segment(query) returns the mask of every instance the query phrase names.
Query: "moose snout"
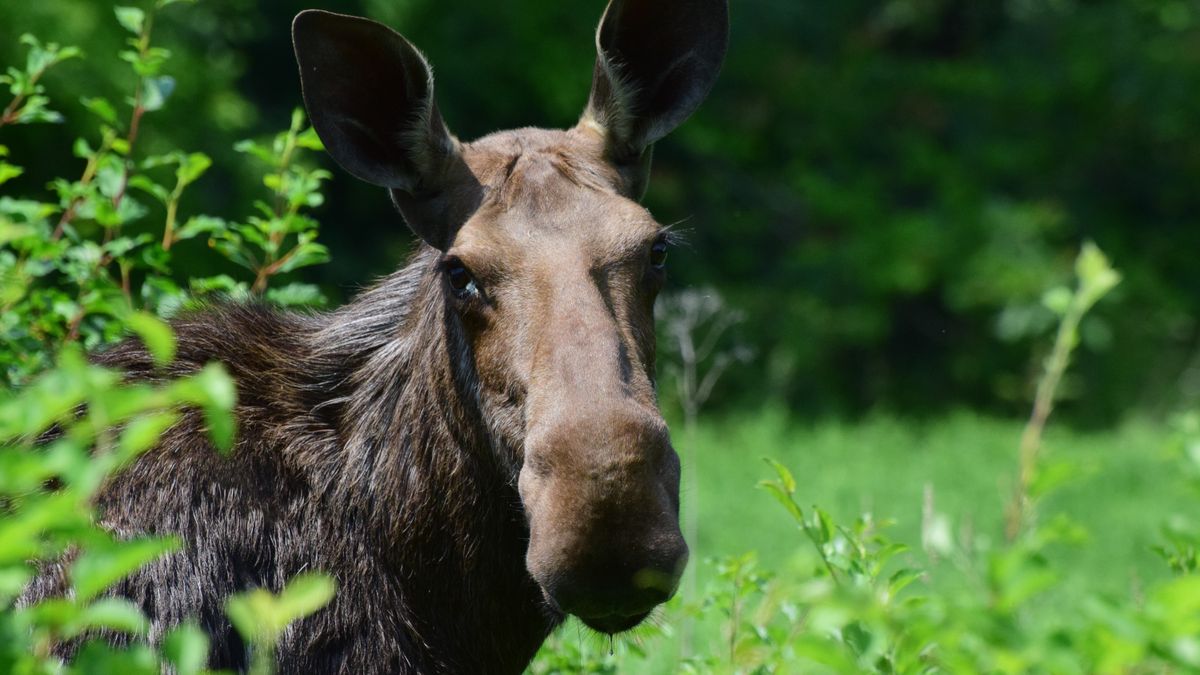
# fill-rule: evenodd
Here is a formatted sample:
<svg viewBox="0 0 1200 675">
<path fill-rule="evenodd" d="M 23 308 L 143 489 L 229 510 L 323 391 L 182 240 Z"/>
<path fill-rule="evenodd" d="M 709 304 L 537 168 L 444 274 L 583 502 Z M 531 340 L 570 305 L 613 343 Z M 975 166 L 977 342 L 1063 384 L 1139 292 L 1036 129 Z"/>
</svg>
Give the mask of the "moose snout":
<svg viewBox="0 0 1200 675">
<path fill-rule="evenodd" d="M 580 426 L 558 428 L 528 436 L 525 463 L 517 483 L 530 523 L 530 541 L 526 559 L 528 570 L 553 606 L 579 617 L 593 629 L 610 633 L 624 631 L 640 623 L 652 609 L 673 596 L 689 555 L 679 524 L 679 461 L 667 438 L 666 427 L 656 415 L 621 414 Z"/>
<path fill-rule="evenodd" d="M 557 573 L 550 573 L 542 584 L 543 591 L 561 611 L 580 617 L 587 625 L 600 632 L 615 633 L 630 629 L 640 623 L 657 606 L 666 601 L 674 594 L 688 558 L 688 548 L 677 528 L 652 544 L 632 547 L 628 550 L 610 551 L 582 564 L 568 564 Z"/>
</svg>

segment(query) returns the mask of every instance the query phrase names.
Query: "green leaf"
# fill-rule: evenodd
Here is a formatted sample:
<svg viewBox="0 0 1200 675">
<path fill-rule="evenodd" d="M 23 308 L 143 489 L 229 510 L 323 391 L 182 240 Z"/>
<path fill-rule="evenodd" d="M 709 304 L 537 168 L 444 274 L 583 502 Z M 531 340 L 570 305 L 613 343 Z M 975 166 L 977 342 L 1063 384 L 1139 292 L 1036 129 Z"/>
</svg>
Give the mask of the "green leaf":
<svg viewBox="0 0 1200 675">
<path fill-rule="evenodd" d="M 118 6 L 114 8 L 117 20 L 126 30 L 136 35 L 141 35 L 144 26 L 145 14 L 143 10 L 136 7 Z"/>
<path fill-rule="evenodd" d="M 1085 296 L 1088 306 L 1106 294 L 1120 282 L 1120 274 L 1113 268 L 1104 254 L 1093 242 L 1087 241 L 1083 245 L 1076 261 L 1076 273 L 1080 281 L 1080 292 Z"/>
<path fill-rule="evenodd" d="M 91 148 L 89 143 L 82 137 L 78 137 L 73 144 L 72 149 L 74 156 L 85 159 L 91 157 L 95 151 Z"/>
<path fill-rule="evenodd" d="M 191 153 L 186 156 L 177 169 L 176 174 L 178 183 L 181 188 L 193 182 L 201 176 L 212 164 L 212 160 L 206 155 L 202 153 Z"/>
<path fill-rule="evenodd" d="M 209 642 L 208 636 L 193 622 L 181 624 L 170 631 L 163 640 L 161 650 L 167 661 L 173 665 L 178 675 L 193 675 L 202 671 L 207 665 Z"/>
<path fill-rule="evenodd" d="M 89 111 L 96 115 L 105 122 L 114 126 L 117 122 L 117 115 L 116 111 L 110 102 L 103 98 L 97 97 L 82 97 L 80 100 L 81 104 Z"/>
<path fill-rule="evenodd" d="M 797 523 L 799 525 L 803 526 L 804 520 L 804 515 L 802 510 L 782 484 L 777 481 L 768 481 L 764 480 L 759 482 L 759 487 L 765 490 L 783 506 Z"/>
<path fill-rule="evenodd" d="M 26 586 L 33 576 L 32 570 L 24 563 L 0 566 L 0 606 L 7 606 L 16 597 L 23 592 Z"/>
<path fill-rule="evenodd" d="M 71 637 L 92 629 L 102 629 L 145 636 L 149 628 L 149 623 L 138 606 L 123 598 L 101 598 L 84 608 L 75 618 L 64 631 L 66 637 Z"/>
<path fill-rule="evenodd" d="M 135 456 L 153 447 L 165 431 L 178 421 L 179 413 L 172 411 L 165 411 L 133 419 L 122 431 L 118 444 L 118 453 L 121 463 L 127 462 Z"/>
<path fill-rule="evenodd" d="M 326 300 L 318 287 L 312 284 L 292 283 L 279 288 L 269 288 L 264 295 L 268 301 L 282 306 L 289 307 L 320 306 L 325 304 Z"/>
<path fill-rule="evenodd" d="M 906 587 L 923 576 L 923 572 L 919 570 L 905 568 L 897 571 L 890 576 L 888 582 L 888 590 L 893 598 L 898 594 Z"/>
<path fill-rule="evenodd" d="M 217 233 L 225 231 L 228 226 L 227 222 L 223 219 L 210 216 L 201 215 L 192 217 L 181 227 L 176 231 L 175 240 L 182 240 L 189 239 L 201 234 L 210 233 Z"/>
<path fill-rule="evenodd" d="M 156 111 L 161 109 L 175 88 L 175 81 L 173 77 L 165 76 L 150 77 L 143 79 L 142 97 L 141 106 L 147 111 Z"/>
<path fill-rule="evenodd" d="M 95 179 L 96 184 L 102 194 L 111 199 L 119 192 L 125 183 L 125 177 L 126 169 L 124 160 L 114 155 L 101 155 Z M 97 200 L 91 204 L 95 208 L 103 206 L 111 209 L 111 202 L 107 200 Z"/>
<path fill-rule="evenodd" d="M 832 540 L 833 534 L 837 529 L 828 513 L 814 505 L 813 509 L 815 516 L 816 523 L 819 527 L 820 539 L 820 544 L 827 544 Z"/>
<path fill-rule="evenodd" d="M 319 573 L 306 573 L 293 578 L 279 594 L 275 595 L 264 589 L 257 589 L 230 597 L 226 603 L 226 611 L 235 627 L 247 641 L 257 644 L 273 644 L 283 630 L 292 622 L 310 615 L 326 605 L 333 596 L 337 586 L 330 576 Z"/>
<path fill-rule="evenodd" d="M 783 488 L 788 494 L 794 494 L 796 487 L 796 482 L 793 476 L 786 466 L 772 458 L 764 457 L 763 459 L 776 473 L 779 477 Z"/>
<path fill-rule="evenodd" d="M 291 119 L 291 124 L 288 133 L 295 134 L 300 130 L 304 123 L 305 117 L 304 110 L 300 107 L 293 108 Z"/>
<path fill-rule="evenodd" d="M 297 619 L 308 616 L 325 606 L 334 596 L 336 585 L 332 577 L 321 573 L 306 573 L 294 577 L 280 594 L 278 600 L 279 617 L 289 623 Z"/>
<path fill-rule="evenodd" d="M 1086 470 L 1077 462 L 1065 460 L 1053 460 L 1047 459 L 1042 461 L 1034 467 L 1033 477 L 1028 489 L 1029 497 L 1036 499 L 1043 497 L 1053 492 L 1063 485 L 1081 478 L 1086 474 Z"/>
<path fill-rule="evenodd" d="M 144 174 L 136 174 L 129 178 L 129 186 L 133 187 L 148 193 L 155 197 L 161 203 L 166 203 L 170 198 L 170 192 L 164 187 L 160 185 Z"/>
<path fill-rule="evenodd" d="M 315 151 L 324 151 L 325 147 L 314 129 L 310 127 L 299 134 L 296 139 L 296 145 L 302 148 Z"/>
<path fill-rule="evenodd" d="M 234 148 L 237 152 L 249 154 L 268 164 L 274 165 L 276 161 L 275 156 L 271 150 L 255 141 L 247 139 L 235 143 Z"/>
<path fill-rule="evenodd" d="M 20 167 L 4 162 L 0 162 L 0 185 L 1 185 L 10 180 L 23 174 L 24 170 Z"/>
<path fill-rule="evenodd" d="M 232 448 L 236 433 L 236 425 L 231 412 L 236 402 L 236 386 L 221 363 L 209 363 L 200 372 L 184 380 L 177 381 L 173 387 L 176 393 L 184 399 L 201 407 L 211 440 L 220 452 L 226 452 Z"/>
<path fill-rule="evenodd" d="M 73 667 L 69 672 L 85 675 L 106 675 L 118 673 L 122 675 L 160 675 L 161 668 L 155 653 L 146 644 L 136 644 L 126 647 L 116 647 L 103 640 L 90 640 L 85 643 L 73 660 Z"/>
<path fill-rule="evenodd" d="M 293 270 L 326 262 L 330 259 L 328 251 L 324 245 L 313 242 L 298 244 L 279 267 L 279 273 L 285 273 Z"/>
<path fill-rule="evenodd" d="M 142 566 L 178 548 L 180 543 L 175 538 L 144 538 L 121 542 L 113 542 L 86 549 L 71 566 L 70 575 L 78 601 L 88 601 L 114 583 L 124 578 Z"/>
<path fill-rule="evenodd" d="M 135 331 L 140 337 L 156 363 L 161 366 L 169 364 L 174 358 L 176 345 L 173 331 L 169 325 L 160 319 L 146 312 L 136 312 L 126 317 L 126 321 L 131 329 Z"/>
<path fill-rule="evenodd" d="M 1047 291 L 1042 298 L 1042 304 L 1060 317 L 1065 315 L 1070 308 L 1071 303 L 1073 299 L 1073 294 L 1070 289 L 1062 286 L 1058 286 Z"/>
</svg>

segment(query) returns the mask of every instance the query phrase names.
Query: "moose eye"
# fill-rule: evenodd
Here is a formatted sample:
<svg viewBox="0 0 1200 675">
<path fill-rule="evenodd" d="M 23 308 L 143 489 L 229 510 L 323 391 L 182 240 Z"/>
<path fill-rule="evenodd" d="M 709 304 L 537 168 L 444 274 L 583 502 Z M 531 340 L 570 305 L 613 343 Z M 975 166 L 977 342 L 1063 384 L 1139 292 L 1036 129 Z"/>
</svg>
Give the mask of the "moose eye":
<svg viewBox="0 0 1200 675">
<path fill-rule="evenodd" d="M 668 249 L 667 242 L 661 238 L 655 242 L 651 248 L 650 257 L 650 263 L 653 268 L 658 270 L 664 269 L 667 257 Z"/>
<path fill-rule="evenodd" d="M 468 269 L 457 259 L 450 259 L 444 265 L 445 274 L 451 290 L 457 298 L 464 298 L 478 292 L 478 288 L 474 278 Z"/>
</svg>

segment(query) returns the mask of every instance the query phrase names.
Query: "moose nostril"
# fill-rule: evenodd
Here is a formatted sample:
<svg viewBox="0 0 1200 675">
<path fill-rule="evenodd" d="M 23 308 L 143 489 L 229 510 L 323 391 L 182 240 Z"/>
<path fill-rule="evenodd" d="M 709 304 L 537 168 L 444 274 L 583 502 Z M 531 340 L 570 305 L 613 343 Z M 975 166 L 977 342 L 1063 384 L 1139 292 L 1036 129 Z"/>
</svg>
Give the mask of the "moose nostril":
<svg viewBox="0 0 1200 675">
<path fill-rule="evenodd" d="M 599 619 L 605 617 L 624 619 L 648 614 L 653 608 L 669 599 L 675 592 L 688 557 L 687 548 L 681 536 L 669 539 L 667 546 L 642 551 L 640 564 L 610 560 L 605 565 L 590 565 L 555 575 L 543 588 L 555 605 L 563 611 L 587 619 Z"/>
<path fill-rule="evenodd" d="M 631 602 L 631 613 L 647 611 L 671 598 L 675 591 L 678 583 L 678 578 L 675 574 L 660 570 L 647 568 L 638 571 L 633 577 L 633 597 L 636 599 Z"/>
</svg>

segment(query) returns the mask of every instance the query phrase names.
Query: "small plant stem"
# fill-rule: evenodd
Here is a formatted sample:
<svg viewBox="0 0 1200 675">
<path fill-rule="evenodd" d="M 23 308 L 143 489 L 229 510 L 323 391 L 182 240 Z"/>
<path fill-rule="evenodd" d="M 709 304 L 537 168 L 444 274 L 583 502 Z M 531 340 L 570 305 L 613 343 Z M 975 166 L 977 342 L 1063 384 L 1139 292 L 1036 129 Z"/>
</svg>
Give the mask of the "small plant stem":
<svg viewBox="0 0 1200 675">
<path fill-rule="evenodd" d="M 141 119 L 145 112 L 143 104 L 143 91 L 146 77 L 139 77 L 136 87 L 130 124 L 128 134 L 126 138 L 128 155 L 132 154 L 133 147 L 138 137 Z M 143 59 L 147 54 L 150 47 L 150 38 L 154 15 L 151 11 L 145 15 L 145 20 L 139 39 L 139 54 Z M 120 184 L 112 199 L 114 207 L 118 206 L 127 188 L 130 175 L 131 161 L 127 158 L 125 162 Z"/>
<path fill-rule="evenodd" d="M 698 467 L 696 465 L 696 415 L 690 406 L 684 406 L 684 446 L 681 453 L 684 478 L 684 487 L 686 498 L 682 503 L 682 527 L 685 541 L 695 547 L 698 528 L 698 520 L 699 506 L 697 502 L 699 495 Z M 695 565 L 691 565 L 684 573 L 683 596 L 686 601 L 693 601 L 697 596 L 697 574 Z M 693 622 L 686 622 L 683 628 L 680 644 L 681 651 L 684 656 L 690 655 L 692 648 L 694 627 Z"/>
<path fill-rule="evenodd" d="M 121 278 L 121 290 L 129 309 L 133 310 L 134 306 L 132 296 L 130 274 L 130 265 L 126 262 L 120 261 L 118 262 Z"/>
<path fill-rule="evenodd" d="M 1057 391 L 1079 339 L 1079 326 L 1084 316 L 1095 303 L 1120 282 L 1120 276 L 1111 266 L 1100 250 L 1090 242 L 1085 242 L 1076 261 L 1077 288 L 1065 303 L 1052 351 L 1045 363 L 1045 369 L 1038 383 L 1033 410 L 1023 431 L 1020 443 L 1016 486 L 1006 514 L 1006 535 L 1009 543 L 1016 539 L 1034 515 L 1029 493 L 1035 477 L 1044 429 L 1053 408 Z"/>
<path fill-rule="evenodd" d="M 17 117 L 15 113 L 16 113 L 17 108 L 24 99 L 24 95 L 17 95 L 4 110 L 0 115 L 0 126 L 11 124 L 15 122 Z"/>
<path fill-rule="evenodd" d="M 731 619 L 728 648 L 730 665 L 734 665 L 736 650 L 736 642 L 738 627 L 740 623 L 741 605 L 740 601 L 742 580 L 741 575 L 741 568 L 740 565 L 735 573 L 733 584 L 733 596 L 731 605 Z"/>
<path fill-rule="evenodd" d="M 300 204 L 289 204 L 287 198 L 287 170 L 296 147 L 300 124 L 295 118 L 285 138 L 284 147 L 280 155 L 277 167 L 279 182 L 274 195 L 274 217 L 278 220 L 289 220 L 297 215 Z M 266 258 L 263 265 L 256 270 L 256 278 L 251 287 L 252 293 L 261 294 L 267 289 L 271 277 L 278 273 L 283 264 L 297 252 L 298 245 L 280 257 L 276 258 L 276 253 L 286 237 L 286 230 L 275 230 L 268 235 L 271 247 L 265 250 Z"/>
<path fill-rule="evenodd" d="M 79 182 L 81 187 L 87 187 L 94 178 L 99 166 L 99 159 L 110 150 L 115 138 L 112 134 L 106 134 L 102 140 L 100 148 L 88 160 Z M 59 220 L 51 236 L 51 241 L 56 241 L 62 237 L 66 227 L 75 217 L 76 211 L 84 198 L 80 196 L 76 196 L 69 203 Z"/>
<path fill-rule="evenodd" d="M 137 138 L 140 120 L 145 111 L 141 101 L 141 88 L 140 84 L 135 95 L 134 106 L 130 126 L 130 130 L 126 140 L 129 152 L 132 153 L 133 146 Z M 127 159 L 123 170 L 120 184 L 112 199 L 114 207 L 118 205 L 123 198 L 128 185 L 128 181 L 131 173 L 130 168 L 131 161 Z"/>
<path fill-rule="evenodd" d="M 0 126 L 16 123 L 20 116 L 19 113 L 27 94 L 22 93 L 16 95 L 0 115 Z M 31 75 L 28 86 L 29 90 L 33 91 L 38 81 L 44 74 L 49 67 L 48 65 L 39 69 Z"/>
<path fill-rule="evenodd" d="M 126 152 L 130 154 L 137 139 L 140 120 L 145 111 L 142 102 L 142 93 L 144 78 L 139 78 L 135 93 L 129 129 L 125 140 L 127 144 Z M 81 304 L 69 323 L 65 342 L 74 342 L 78 337 L 80 325 L 86 314 L 86 308 Z M 124 197 L 130 174 L 130 161 L 126 159 L 119 188 L 113 195 L 112 202 L 114 209 L 119 207 Z M 102 148 L 89 163 L 84 175 L 84 180 L 90 181 L 95 174 L 98 158 L 112 146 L 114 140 L 106 136 Z M 149 48 L 150 40 L 150 30 L 153 14 L 148 14 L 140 37 L 139 52 L 144 56 Z M 55 240 L 61 235 L 61 231 L 69 220 L 68 216 L 73 217 L 79 198 L 72 201 L 55 231 Z M 112 262 L 112 256 L 102 255 L 93 269 L 93 274 Z M 128 300 L 131 296 L 126 287 L 127 281 L 126 272 L 122 269 L 122 289 Z M 113 236 L 113 228 L 105 228 L 104 243 L 110 242 Z M 85 287 L 81 286 L 76 303 L 81 303 Z"/>
<path fill-rule="evenodd" d="M 251 290 L 256 293 L 261 293 L 266 290 L 270 277 L 276 274 L 279 270 L 297 251 L 298 247 L 291 250 L 283 256 L 259 268 L 256 274 L 256 278 Z"/>
<path fill-rule="evenodd" d="M 1033 409 L 1021 436 L 1019 451 L 1017 484 L 1007 513 L 1006 534 L 1009 541 L 1015 540 L 1031 516 L 1029 490 L 1035 474 L 1045 426 L 1053 409 L 1056 392 L 1070 361 L 1071 354 L 1077 341 L 1078 327 L 1086 308 L 1076 297 L 1060 323 L 1051 355 L 1046 362 L 1045 371 L 1038 383 Z"/>
<path fill-rule="evenodd" d="M 166 218 L 162 243 L 162 247 L 165 251 L 170 249 L 173 242 L 175 222 L 177 217 L 178 199 L 177 195 L 172 195 L 167 204 L 166 211 Z"/>
<path fill-rule="evenodd" d="M 808 535 L 831 578 L 835 585 L 840 586 L 841 580 L 824 549 L 824 545 L 820 544 L 820 538 L 812 526 L 805 521 L 802 521 L 802 525 Z"/>
</svg>

